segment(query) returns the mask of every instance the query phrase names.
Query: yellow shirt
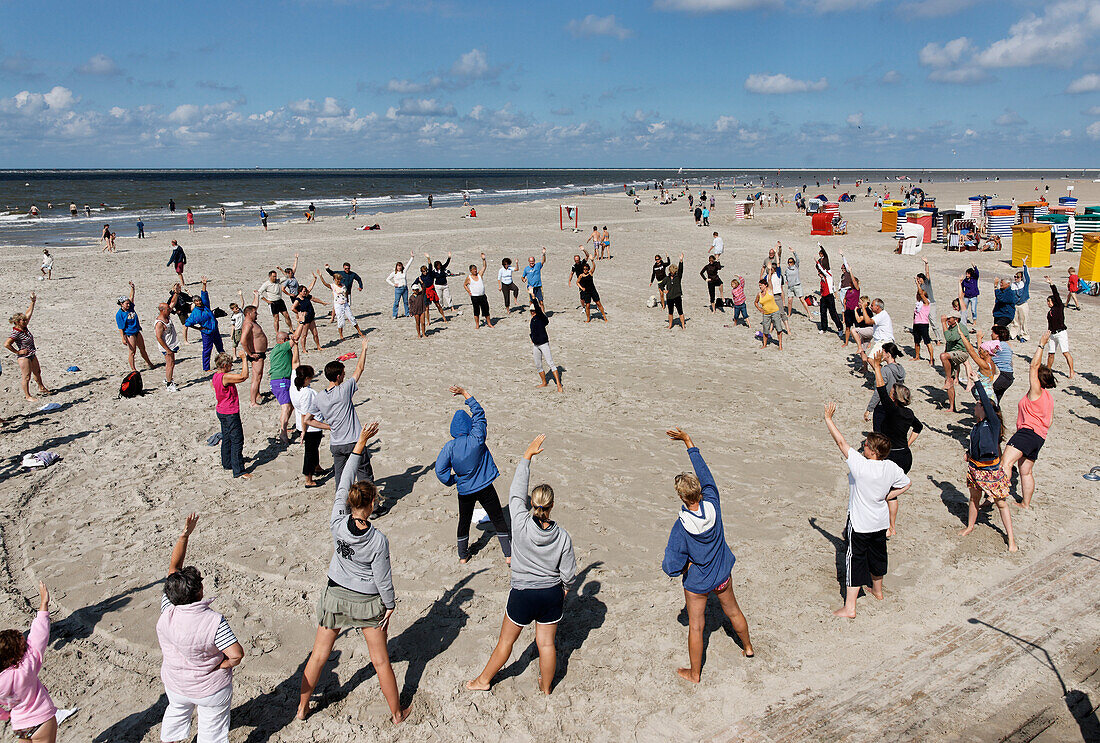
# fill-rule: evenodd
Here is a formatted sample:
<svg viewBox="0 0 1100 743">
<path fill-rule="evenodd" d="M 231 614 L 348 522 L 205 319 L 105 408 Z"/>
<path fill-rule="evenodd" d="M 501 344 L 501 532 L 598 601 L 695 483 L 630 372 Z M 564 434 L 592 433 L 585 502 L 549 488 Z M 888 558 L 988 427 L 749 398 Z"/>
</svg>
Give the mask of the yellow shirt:
<svg viewBox="0 0 1100 743">
<path fill-rule="evenodd" d="M 764 314 L 771 314 L 779 311 L 779 308 L 773 296 L 770 292 L 765 292 L 761 295 L 758 295 L 758 301 Z"/>
</svg>

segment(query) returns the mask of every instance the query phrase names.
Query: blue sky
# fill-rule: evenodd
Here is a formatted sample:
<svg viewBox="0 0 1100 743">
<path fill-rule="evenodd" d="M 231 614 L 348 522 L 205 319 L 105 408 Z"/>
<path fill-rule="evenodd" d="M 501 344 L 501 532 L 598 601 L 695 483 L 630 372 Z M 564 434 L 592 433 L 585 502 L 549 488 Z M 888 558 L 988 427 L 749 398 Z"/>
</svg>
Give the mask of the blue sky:
<svg viewBox="0 0 1100 743">
<path fill-rule="evenodd" d="M 535 2 L 303 0 L 299 2 L 143 3 L 0 3 L 0 167 L 855 167 L 1097 167 L 1100 150 L 1100 1 L 1054 0 L 1045 4 L 976 0 L 625 0 L 621 2 Z"/>
</svg>

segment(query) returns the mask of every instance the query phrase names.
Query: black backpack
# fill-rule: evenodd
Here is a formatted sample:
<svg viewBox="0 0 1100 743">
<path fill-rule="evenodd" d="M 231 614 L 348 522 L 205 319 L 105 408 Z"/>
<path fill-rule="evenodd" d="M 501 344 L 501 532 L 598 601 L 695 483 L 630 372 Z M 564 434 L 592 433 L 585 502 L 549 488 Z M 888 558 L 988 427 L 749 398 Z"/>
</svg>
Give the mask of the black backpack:
<svg viewBox="0 0 1100 743">
<path fill-rule="evenodd" d="M 142 394 L 143 390 L 143 384 L 140 372 L 136 371 L 130 371 L 124 378 L 120 386 L 120 396 L 126 398 L 131 398 Z"/>
</svg>

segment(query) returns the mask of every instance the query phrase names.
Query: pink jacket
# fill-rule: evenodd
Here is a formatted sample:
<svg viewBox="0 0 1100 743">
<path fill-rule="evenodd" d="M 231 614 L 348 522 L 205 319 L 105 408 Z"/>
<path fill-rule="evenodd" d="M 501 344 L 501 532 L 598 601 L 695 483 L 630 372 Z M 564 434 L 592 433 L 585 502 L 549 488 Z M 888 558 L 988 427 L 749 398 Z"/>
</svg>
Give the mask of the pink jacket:
<svg viewBox="0 0 1100 743">
<path fill-rule="evenodd" d="M 13 730 L 22 730 L 36 726 L 52 718 L 57 710 L 46 688 L 37 676 L 43 664 L 43 653 L 49 641 L 50 620 L 48 611 L 39 611 L 32 625 L 27 642 L 27 651 L 18 666 L 9 668 L 0 673 L 0 719 L 10 718 Z"/>
<path fill-rule="evenodd" d="M 161 615 L 156 629 L 163 656 L 161 678 L 167 690 L 194 699 L 205 697 L 219 691 L 232 682 L 232 669 L 217 668 L 225 659 L 225 655 L 214 645 L 217 629 L 223 617 L 209 607 L 212 598 L 184 605 L 170 605 Z"/>
</svg>

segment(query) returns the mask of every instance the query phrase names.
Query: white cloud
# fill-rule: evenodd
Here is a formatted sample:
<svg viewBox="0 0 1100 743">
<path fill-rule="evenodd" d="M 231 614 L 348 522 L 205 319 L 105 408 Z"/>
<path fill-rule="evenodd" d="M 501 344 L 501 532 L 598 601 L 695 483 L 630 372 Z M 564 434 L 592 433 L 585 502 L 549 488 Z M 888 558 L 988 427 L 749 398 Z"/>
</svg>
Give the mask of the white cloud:
<svg viewBox="0 0 1100 743">
<path fill-rule="evenodd" d="M 739 123 L 738 119 L 732 116 L 722 115 L 716 121 L 714 127 L 717 132 L 723 132 L 732 131 L 738 127 Z"/>
<path fill-rule="evenodd" d="M 851 127 L 862 127 L 864 120 L 864 114 L 862 111 L 849 115 L 846 119 L 846 123 Z"/>
<path fill-rule="evenodd" d="M 572 19 L 565 28 L 575 37 L 608 36 L 623 40 L 633 35 L 632 31 L 620 25 L 617 21 L 615 15 L 611 15 L 604 17 L 589 14 L 581 20 Z"/>
<path fill-rule="evenodd" d="M 975 61 L 985 67 L 996 68 L 1029 66 L 1039 64 L 1062 66 L 1071 64 L 1084 52 L 1091 37 L 1100 33 L 1100 4 L 1092 0 L 1064 0 L 1046 5 L 1042 17 L 1030 13 L 1010 27 L 1008 36 L 995 42 L 975 56 Z"/>
<path fill-rule="evenodd" d="M 429 92 L 437 89 L 443 86 L 444 82 L 440 76 L 433 76 L 424 82 L 417 82 L 405 79 L 391 79 L 387 84 L 385 90 L 389 92 L 408 95 Z"/>
<path fill-rule="evenodd" d="M 902 80 L 901 74 L 896 70 L 892 69 L 884 73 L 880 80 L 881 84 L 891 85 L 900 83 Z"/>
<path fill-rule="evenodd" d="M 940 68 L 953 66 L 959 63 L 965 55 L 973 49 L 971 41 L 966 37 L 961 37 L 941 44 L 929 43 L 920 50 L 918 57 L 920 64 L 924 66 Z"/>
<path fill-rule="evenodd" d="M 1100 121 L 1097 121 L 1087 127 L 1086 133 L 1090 138 L 1100 140 Z"/>
<path fill-rule="evenodd" d="M 453 116 L 457 113 L 453 104 L 442 104 L 433 98 L 424 99 L 404 98 L 397 108 L 391 107 L 386 114 L 390 119 L 400 116 Z"/>
<path fill-rule="evenodd" d="M 0 99 L 0 112 L 30 115 L 48 112 L 56 114 L 66 111 L 71 108 L 77 99 L 69 89 L 61 86 L 56 86 L 46 93 L 35 93 L 25 90 L 18 93 L 10 98 Z"/>
<path fill-rule="evenodd" d="M 316 109 L 316 104 L 314 100 L 307 98 L 306 99 L 290 101 L 287 105 L 288 109 L 294 112 L 302 114 L 307 114 L 312 112 Z"/>
<path fill-rule="evenodd" d="M 321 117 L 336 117 L 343 116 L 348 112 L 339 103 L 335 97 L 326 97 L 323 102 L 320 113 Z"/>
<path fill-rule="evenodd" d="M 745 80 L 744 87 L 750 92 L 760 94 L 787 94 L 825 90 L 828 86 L 827 79 L 823 77 L 816 81 L 794 79 L 785 74 L 752 74 Z"/>
<path fill-rule="evenodd" d="M 71 90 L 61 86 L 56 86 L 42 96 L 48 108 L 54 111 L 59 111 L 68 109 L 72 107 L 76 100 Z"/>
<path fill-rule="evenodd" d="M 1100 74 L 1090 73 L 1074 80 L 1070 83 L 1066 90 L 1067 93 L 1073 93 L 1100 92 Z"/>
<path fill-rule="evenodd" d="M 1061 137 L 1066 138 L 1071 138 L 1072 136 L 1072 130 L 1068 129 L 1064 129 L 1059 133 Z"/>
<path fill-rule="evenodd" d="M 1086 115 L 1093 116 L 1100 116 L 1100 106 L 1094 106 L 1085 111 Z"/>
<path fill-rule="evenodd" d="M 471 78 L 475 79 L 485 77 L 490 71 L 487 59 L 485 53 L 480 50 L 475 48 L 461 56 L 453 65 L 451 69 L 452 74 L 461 77 Z"/>
<path fill-rule="evenodd" d="M 121 74 L 121 70 L 112 58 L 104 54 L 96 54 L 90 58 L 87 62 L 77 70 L 83 74 L 108 76 Z"/>
<path fill-rule="evenodd" d="M 998 126 L 1006 127 L 1022 125 L 1027 122 L 1016 112 L 1006 108 L 1003 114 L 994 119 L 994 123 Z"/>
<path fill-rule="evenodd" d="M 941 69 L 933 70 L 929 75 L 929 81 L 965 85 L 969 85 L 981 83 L 989 80 L 989 75 L 982 69 L 974 67 L 965 67 L 956 69 Z"/>
<path fill-rule="evenodd" d="M 739 11 L 782 6 L 782 0 L 654 0 L 654 7 L 658 9 L 699 13 L 705 13 L 729 11 Z"/>
<path fill-rule="evenodd" d="M 197 120 L 201 117 L 201 109 L 198 105 L 192 104 L 183 104 L 176 107 L 167 117 L 170 122 L 185 124 L 193 122 Z"/>
</svg>

